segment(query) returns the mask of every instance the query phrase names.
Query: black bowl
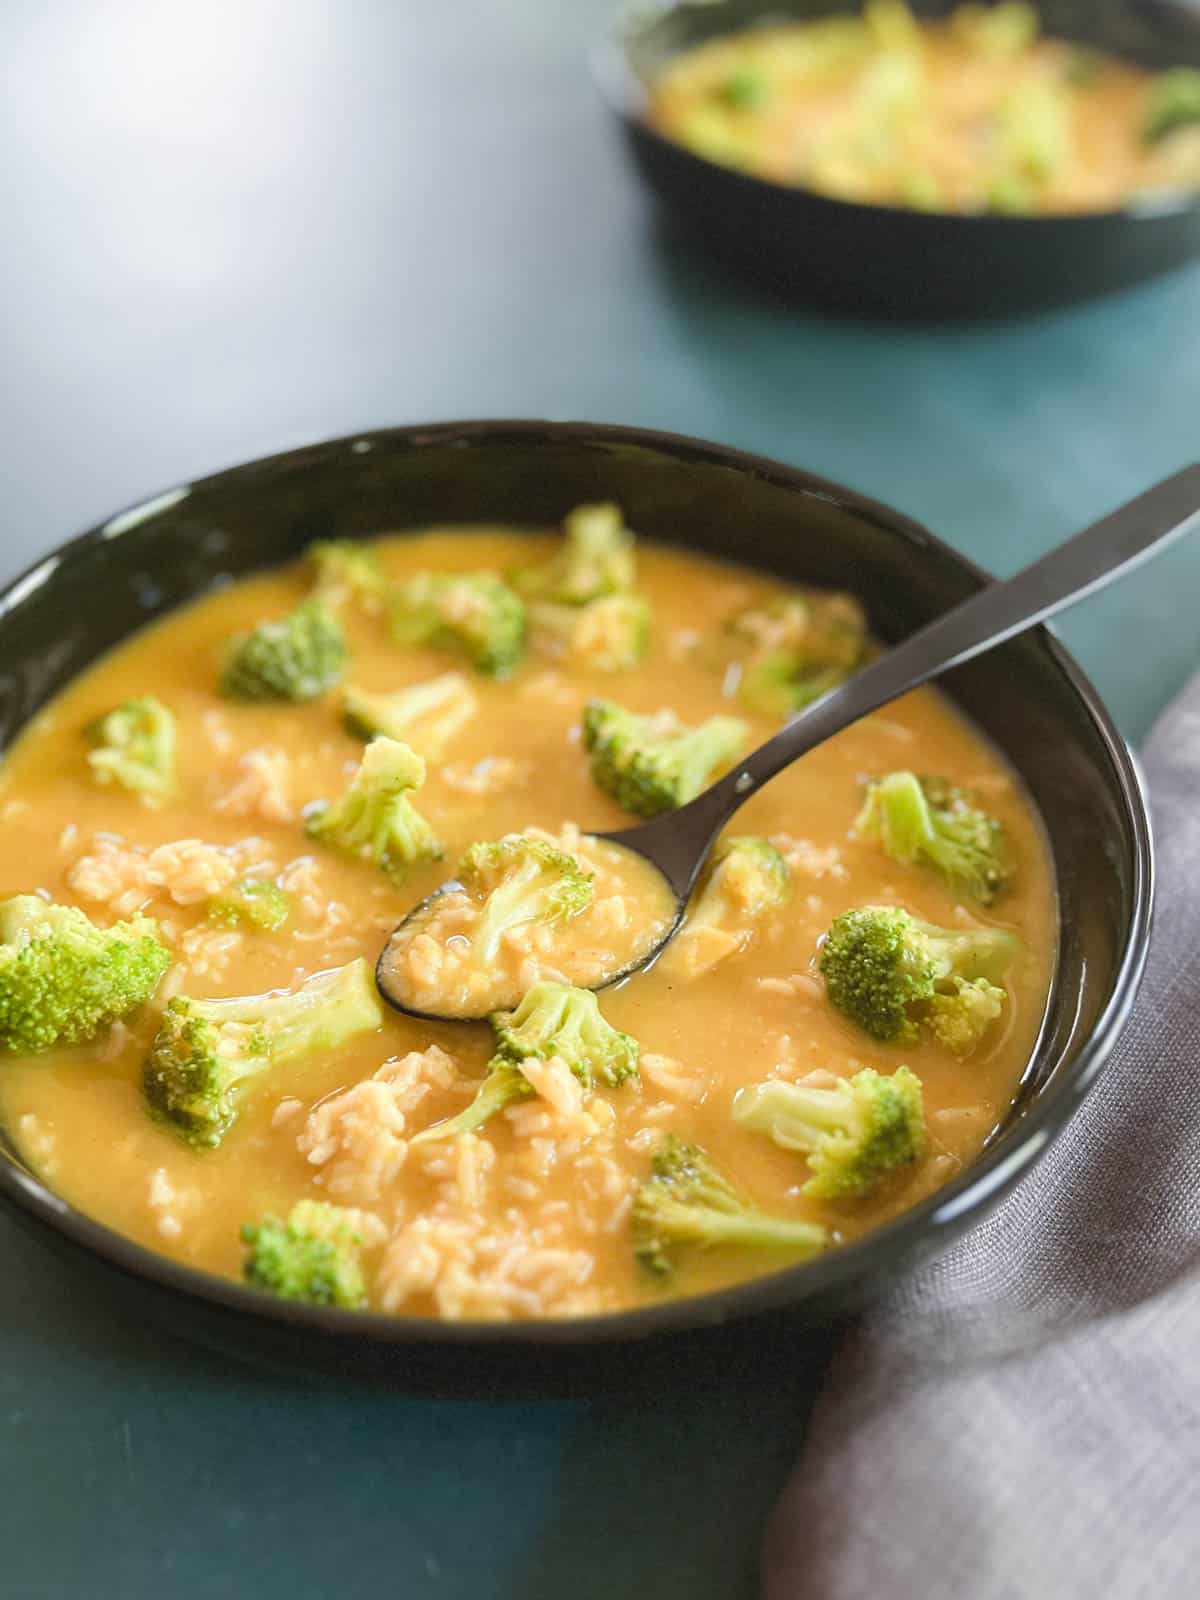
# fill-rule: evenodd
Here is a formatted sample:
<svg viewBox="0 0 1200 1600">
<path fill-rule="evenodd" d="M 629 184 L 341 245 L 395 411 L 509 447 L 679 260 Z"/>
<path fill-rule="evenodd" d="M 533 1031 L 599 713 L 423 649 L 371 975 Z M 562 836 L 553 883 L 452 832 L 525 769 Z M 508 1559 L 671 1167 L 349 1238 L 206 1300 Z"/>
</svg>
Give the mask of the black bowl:
<svg viewBox="0 0 1200 1600">
<path fill-rule="evenodd" d="M 1053 637 L 1042 628 L 954 672 L 944 686 L 1023 776 L 1047 826 L 1062 908 L 1058 969 L 1040 1041 L 1011 1121 L 972 1169 L 907 1215 L 825 1259 L 706 1296 L 608 1316 L 531 1324 L 445 1323 L 293 1306 L 170 1262 L 73 1210 L 24 1168 L 13 1144 L 0 1130 L 0 1199 L 13 1216 L 94 1279 L 93 1291 L 243 1357 L 463 1393 L 562 1392 L 609 1382 L 626 1386 L 638 1370 L 711 1356 L 713 1340 L 752 1319 L 752 1340 L 767 1323 L 785 1338 L 863 1303 L 914 1262 L 945 1245 L 1015 1183 L 1066 1121 L 1108 1055 L 1133 998 L 1146 951 L 1151 901 L 1151 842 L 1145 803 L 1130 755 L 1088 682 Z M 287 560 L 314 536 L 359 535 L 439 521 L 553 523 L 574 503 L 609 496 L 622 503 L 633 526 L 663 541 L 738 559 L 784 577 L 854 588 L 883 639 L 896 640 L 979 588 L 985 575 L 902 515 L 833 484 L 760 458 L 673 435 L 582 424 L 483 422 L 400 429 L 325 443 L 230 470 L 147 502 L 66 544 L 0 595 L 0 745 L 6 745 L 45 700 L 136 628 L 230 577 Z"/>
<path fill-rule="evenodd" d="M 657 133 L 646 120 L 647 86 L 670 58 L 703 41 L 771 19 L 817 17 L 861 8 L 844 0 L 671 0 L 632 7 L 596 60 L 597 78 L 627 136 L 637 169 L 687 237 L 726 265 L 775 292 L 858 313 L 923 318 L 1006 314 L 1094 296 L 1174 268 L 1200 251 L 1200 195 L 1145 200 L 1111 212 L 1053 217 L 969 216 L 927 213 L 843 201 L 746 175 L 706 160 Z M 1181 0 L 1039 0 L 1045 31 L 1155 68 L 1200 64 L 1200 12 Z M 932 18 L 952 10 L 952 0 L 915 0 L 914 11 Z"/>
</svg>

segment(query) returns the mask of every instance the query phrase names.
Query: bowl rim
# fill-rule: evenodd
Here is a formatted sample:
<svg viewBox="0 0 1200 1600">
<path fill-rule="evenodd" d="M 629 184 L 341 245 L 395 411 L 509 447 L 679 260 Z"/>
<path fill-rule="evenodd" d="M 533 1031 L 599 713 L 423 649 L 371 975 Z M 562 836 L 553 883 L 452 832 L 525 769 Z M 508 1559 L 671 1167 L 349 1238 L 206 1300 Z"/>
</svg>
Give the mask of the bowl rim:
<svg viewBox="0 0 1200 1600">
<path fill-rule="evenodd" d="M 660 132 L 648 119 L 648 100 L 644 84 L 630 58 L 630 46 L 639 33 L 648 30 L 672 12 L 703 5 L 707 10 L 719 10 L 722 0 L 627 0 L 588 55 L 593 81 L 610 108 L 630 129 L 698 168 L 720 176 L 745 190 L 774 196 L 777 204 L 809 203 L 846 217 L 854 215 L 914 219 L 912 226 L 934 223 L 974 224 L 994 231 L 1052 225 L 1082 229 L 1120 222 L 1139 223 L 1184 215 L 1200 210 L 1200 191 L 1191 195 L 1185 190 L 1151 191 L 1120 206 L 1091 211 L 1021 214 L 926 211 L 887 203 L 847 200 L 798 184 L 789 184 L 718 163 Z M 1200 44 L 1200 14 L 1194 16 Z"/>
<path fill-rule="evenodd" d="M 248 1286 L 174 1261 L 77 1210 L 29 1171 L 0 1155 L 0 1202 L 124 1275 L 245 1317 L 340 1341 L 353 1337 L 380 1346 L 567 1347 L 622 1344 L 710 1328 L 768 1312 L 787 1310 L 843 1289 L 855 1279 L 943 1248 L 1020 1177 L 1061 1131 L 1105 1063 L 1132 1006 L 1147 958 L 1154 886 L 1152 829 L 1146 791 L 1138 763 L 1089 679 L 1050 629 L 1032 630 L 1075 696 L 1108 758 L 1132 842 L 1131 916 L 1109 998 L 1071 1065 L 955 1179 L 895 1219 L 827 1255 L 700 1295 L 580 1317 L 497 1322 L 478 1319 L 454 1321 L 379 1312 L 316 1307 L 274 1299 Z M 762 480 L 803 497 L 832 501 L 874 525 L 947 559 L 982 584 L 992 576 L 907 515 L 829 479 L 760 455 L 675 432 L 604 423 L 527 419 L 484 419 L 381 427 L 332 438 L 246 461 L 146 498 L 59 544 L 0 589 L 0 623 L 67 564 L 99 544 L 145 523 L 199 491 L 226 488 L 248 473 L 265 470 L 279 474 L 383 447 L 410 452 L 446 444 L 497 449 L 507 441 L 648 449 L 682 462 L 714 465 Z"/>
</svg>

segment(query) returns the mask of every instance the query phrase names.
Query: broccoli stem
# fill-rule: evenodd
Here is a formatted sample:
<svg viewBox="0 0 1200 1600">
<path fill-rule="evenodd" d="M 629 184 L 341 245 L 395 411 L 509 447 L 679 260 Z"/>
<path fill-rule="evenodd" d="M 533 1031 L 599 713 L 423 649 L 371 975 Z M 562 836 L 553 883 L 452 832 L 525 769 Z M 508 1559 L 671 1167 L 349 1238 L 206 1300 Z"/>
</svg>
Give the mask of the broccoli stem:
<svg viewBox="0 0 1200 1600">
<path fill-rule="evenodd" d="M 507 1106 L 535 1094 L 534 1089 L 515 1064 L 494 1057 L 489 1071 L 473 1100 L 459 1114 L 427 1127 L 409 1142 L 414 1144 L 454 1138 L 474 1131 Z"/>
<path fill-rule="evenodd" d="M 501 940 L 511 930 L 542 918 L 544 909 L 534 890 L 543 873 L 541 863 L 532 857 L 521 862 L 488 896 L 481 912 L 474 941 L 475 964 L 482 967 L 492 965 L 498 957 Z"/>
<path fill-rule="evenodd" d="M 826 1134 L 842 1131 L 857 1120 L 849 1096 L 834 1089 L 817 1090 L 804 1085 L 771 1081 L 739 1090 L 735 1102 L 735 1120 L 748 1129 L 768 1132 L 773 1141 L 782 1148 L 811 1152 L 819 1146 Z"/>
<path fill-rule="evenodd" d="M 819 1224 L 775 1217 L 765 1213 L 739 1213 L 714 1211 L 697 1211 L 693 1219 L 681 1218 L 676 1225 L 675 1236 L 678 1240 L 714 1245 L 734 1245 L 758 1248 L 775 1248 L 816 1252 L 824 1248 L 828 1241 L 827 1230 Z"/>
</svg>

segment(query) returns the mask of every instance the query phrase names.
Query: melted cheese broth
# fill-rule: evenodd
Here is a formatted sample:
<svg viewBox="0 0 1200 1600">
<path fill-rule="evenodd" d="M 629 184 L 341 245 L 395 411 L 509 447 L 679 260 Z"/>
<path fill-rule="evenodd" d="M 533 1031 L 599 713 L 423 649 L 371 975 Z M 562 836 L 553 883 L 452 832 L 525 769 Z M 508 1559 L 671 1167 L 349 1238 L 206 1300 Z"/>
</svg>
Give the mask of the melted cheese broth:
<svg viewBox="0 0 1200 1600">
<path fill-rule="evenodd" d="M 794 865 L 789 904 L 758 925 L 747 947 L 694 979 L 655 969 L 600 998 L 607 1020 L 641 1041 L 642 1081 L 595 1094 L 592 1137 L 526 1105 L 487 1124 L 464 1174 L 443 1145 L 421 1146 L 385 1183 L 336 1185 L 297 1142 L 311 1111 L 405 1054 L 441 1046 L 464 1085 L 429 1084 L 406 1114 L 408 1135 L 464 1106 L 492 1051 L 488 1025 L 427 1023 L 388 1011 L 382 1029 L 253 1082 L 235 1126 L 218 1149 L 195 1153 L 145 1113 L 140 1070 L 158 1021 L 162 996 L 96 1044 L 0 1063 L 0 1114 L 36 1170 L 74 1206 L 152 1249 L 216 1274 L 240 1275 L 242 1222 L 285 1212 L 301 1197 L 351 1200 L 376 1217 L 364 1259 L 376 1308 L 454 1316 L 564 1315 L 619 1308 L 765 1273 L 788 1263 L 777 1254 L 716 1250 L 691 1256 L 668 1291 L 646 1282 L 631 1256 L 629 1200 L 662 1130 L 702 1144 L 761 1207 L 822 1222 L 843 1242 L 898 1214 L 961 1171 L 1005 1117 L 1035 1044 L 1053 966 L 1057 909 L 1041 830 L 1019 785 L 988 744 L 933 690 L 920 690 L 846 731 L 769 784 L 738 816 L 734 831 L 776 836 Z M 655 609 L 652 645 L 640 670 L 619 674 L 589 673 L 531 656 L 506 683 L 472 677 L 480 710 L 435 761 L 417 803 L 447 843 L 447 860 L 413 871 L 402 886 L 305 838 L 302 808 L 342 791 L 363 749 L 341 726 L 338 691 L 306 706 L 230 704 L 215 692 L 222 646 L 231 634 L 290 609 L 308 592 L 309 574 L 298 567 L 239 582 L 151 626 L 73 683 L 31 723 L 0 769 L 0 894 L 42 890 L 106 922 L 138 905 L 159 919 L 175 960 L 164 986 L 199 997 L 260 993 L 363 955 L 372 964 L 393 924 L 438 884 L 469 842 L 524 828 L 611 830 L 631 821 L 594 786 L 578 735 L 582 703 L 600 694 L 647 713 L 669 706 L 688 723 L 733 708 L 702 645 L 738 608 L 782 594 L 784 586 L 735 567 L 643 543 L 637 581 Z M 1004 1020 L 966 1062 L 927 1042 L 902 1048 L 876 1043 L 831 1011 L 812 972 L 816 944 L 836 913 L 885 900 L 938 924 L 989 919 L 1017 931 L 1023 943 Z M 923 1078 L 931 1144 L 921 1163 L 863 1204 L 820 1204 L 803 1197 L 804 1160 L 731 1123 L 736 1089 L 767 1077 L 894 1069 L 903 1061 Z M 973 787 L 1008 830 L 1018 867 L 1013 887 L 986 918 L 960 903 L 932 872 L 897 866 L 851 832 L 866 777 L 905 766 Z M 279 934 L 211 929 L 203 898 L 182 904 L 151 881 L 103 904 L 69 884 L 79 857 L 183 840 L 238 848 L 238 866 L 289 874 L 295 916 Z M 181 756 L 178 797 L 158 810 L 90 779 L 81 729 L 115 704 L 150 691 L 177 715 Z M 441 529 L 378 543 L 390 574 L 513 567 L 549 553 L 552 539 L 500 530 Z M 391 644 L 381 618 L 343 607 L 353 658 L 345 680 L 374 691 L 399 688 L 459 665 L 445 653 Z M 739 707 L 757 744 L 778 726 Z M 187 900 L 188 876 L 164 874 Z M 527 1288 L 488 1294 L 503 1279 Z"/>
</svg>

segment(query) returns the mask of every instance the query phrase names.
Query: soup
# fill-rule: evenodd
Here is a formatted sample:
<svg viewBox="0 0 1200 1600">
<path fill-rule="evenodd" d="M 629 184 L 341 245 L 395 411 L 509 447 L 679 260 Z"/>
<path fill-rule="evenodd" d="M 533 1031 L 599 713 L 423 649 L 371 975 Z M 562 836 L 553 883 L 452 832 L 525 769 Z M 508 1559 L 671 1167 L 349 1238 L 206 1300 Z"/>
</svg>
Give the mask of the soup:
<svg viewBox="0 0 1200 1600">
<path fill-rule="evenodd" d="M 595 994 L 571 983 L 562 951 L 625 937 L 658 928 L 663 904 L 589 838 L 680 804 L 873 652 L 854 598 L 805 592 L 748 570 L 631 538 L 611 506 L 569 517 L 568 535 L 458 526 L 323 550 L 311 561 L 235 583 L 150 626 L 82 676 L 34 718 L 0 769 L 0 1046 L 0 1113 L 32 1167 L 75 1207 L 173 1260 L 299 1298 L 447 1319 L 582 1316 L 701 1292 L 838 1248 L 910 1207 L 962 1171 L 1005 1117 L 1032 1052 L 1048 991 L 1057 933 L 1052 875 L 1037 819 L 1015 776 L 935 690 L 919 690 L 816 749 L 750 800 L 721 844 L 681 932 L 650 970 Z M 427 1021 L 381 1005 L 370 972 L 396 924 L 450 878 L 479 902 L 432 942 L 469 948 L 486 918 L 495 940 L 475 953 L 518 979 L 519 1004 L 484 1022 Z M 105 941 L 102 972 L 89 965 L 93 940 Z"/>
<path fill-rule="evenodd" d="M 1147 192 L 1200 189 L 1200 72 L 1183 66 L 1160 74 L 1064 41 L 1039 37 L 1036 10 L 1020 3 L 962 6 L 943 22 L 917 22 L 902 0 L 873 0 L 860 15 L 766 25 L 717 39 L 681 54 L 664 69 L 653 86 L 651 120 L 661 132 L 706 158 L 780 183 L 799 185 L 838 199 L 939 212 L 1033 214 L 1073 213 L 1114 209 Z"/>
</svg>

